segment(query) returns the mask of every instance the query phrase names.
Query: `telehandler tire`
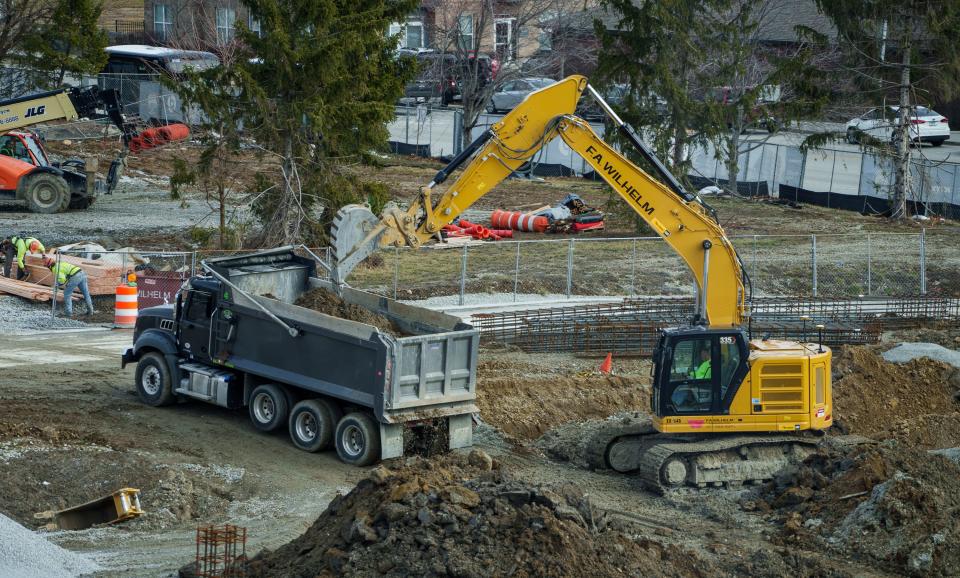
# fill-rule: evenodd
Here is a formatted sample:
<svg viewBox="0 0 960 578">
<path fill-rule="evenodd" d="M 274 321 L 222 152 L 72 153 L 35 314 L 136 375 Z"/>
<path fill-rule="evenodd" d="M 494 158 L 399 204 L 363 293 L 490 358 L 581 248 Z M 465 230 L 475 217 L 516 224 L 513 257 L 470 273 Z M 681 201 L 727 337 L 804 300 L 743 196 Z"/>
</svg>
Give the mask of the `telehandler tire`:
<svg viewBox="0 0 960 578">
<path fill-rule="evenodd" d="M 159 353 L 151 352 L 143 355 L 138 362 L 135 376 L 137 393 L 143 403 L 156 407 L 172 404 L 175 400 L 175 396 L 172 390 L 172 384 L 168 366 L 164 357 Z"/>
<path fill-rule="evenodd" d="M 70 204 L 70 191 L 65 181 L 59 176 L 48 173 L 37 173 L 25 177 L 25 198 L 32 213 L 50 214 L 64 211 Z"/>
</svg>

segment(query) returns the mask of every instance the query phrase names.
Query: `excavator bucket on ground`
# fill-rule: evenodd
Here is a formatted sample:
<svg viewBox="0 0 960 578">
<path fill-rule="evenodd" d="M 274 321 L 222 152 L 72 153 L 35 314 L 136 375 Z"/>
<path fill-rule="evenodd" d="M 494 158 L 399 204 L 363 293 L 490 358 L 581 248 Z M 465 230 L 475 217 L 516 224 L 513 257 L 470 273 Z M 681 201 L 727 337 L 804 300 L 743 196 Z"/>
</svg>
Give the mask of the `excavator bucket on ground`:
<svg viewBox="0 0 960 578">
<path fill-rule="evenodd" d="M 58 511 L 47 511 L 34 514 L 34 518 L 51 521 L 44 527 L 50 530 L 75 530 L 88 528 L 100 524 L 113 524 L 137 517 L 143 514 L 140 503 L 139 494 L 140 490 L 132 488 L 122 488 L 112 493 L 77 506 Z"/>
</svg>

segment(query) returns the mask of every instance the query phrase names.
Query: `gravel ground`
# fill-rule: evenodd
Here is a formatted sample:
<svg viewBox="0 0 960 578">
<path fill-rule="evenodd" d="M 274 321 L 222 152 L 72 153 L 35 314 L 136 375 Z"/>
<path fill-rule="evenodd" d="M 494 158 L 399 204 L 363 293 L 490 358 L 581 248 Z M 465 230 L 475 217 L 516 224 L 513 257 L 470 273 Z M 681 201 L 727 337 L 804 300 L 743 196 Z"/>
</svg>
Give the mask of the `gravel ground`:
<svg viewBox="0 0 960 578">
<path fill-rule="evenodd" d="M 122 177 L 119 185 L 112 195 L 103 195 L 87 210 L 75 210 L 51 215 L 30 213 L 21 205 L 10 202 L 0 204 L 0 235 L 21 233 L 38 237 L 48 246 L 84 240 L 95 240 L 106 235 L 121 242 L 127 237 L 186 228 L 199 224 L 214 227 L 216 218 L 203 200 L 190 200 L 186 203 L 170 199 L 166 179 L 130 174 Z"/>
<path fill-rule="evenodd" d="M 13 335 L 23 335 L 35 333 L 40 331 L 78 329 L 96 326 L 77 319 L 69 319 L 61 317 L 51 318 L 51 308 L 49 303 L 35 303 L 19 297 L 4 295 L 0 295 L 0 309 L 4 312 L 0 319 L 0 334 Z M 84 311 L 84 307 L 81 303 L 79 310 Z M 78 312 L 75 304 L 75 314 Z"/>
<path fill-rule="evenodd" d="M 72 577 L 95 572 L 98 568 L 97 564 L 82 555 L 64 549 L 48 541 L 42 536 L 23 527 L 7 517 L 0 515 L 0 578 L 25 578 Z"/>
<path fill-rule="evenodd" d="M 937 344 L 918 342 L 916 343 L 903 343 L 883 353 L 882 356 L 887 362 L 901 363 L 905 363 L 917 358 L 924 357 L 943 362 L 951 365 L 960 369 L 960 351 L 949 349 Z"/>
</svg>

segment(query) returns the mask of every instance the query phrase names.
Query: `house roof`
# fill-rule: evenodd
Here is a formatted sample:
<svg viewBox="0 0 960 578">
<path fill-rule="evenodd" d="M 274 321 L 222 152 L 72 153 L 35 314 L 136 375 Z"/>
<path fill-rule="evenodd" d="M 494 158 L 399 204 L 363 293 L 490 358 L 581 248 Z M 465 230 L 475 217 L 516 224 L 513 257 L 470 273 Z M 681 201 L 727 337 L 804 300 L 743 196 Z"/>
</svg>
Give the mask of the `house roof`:
<svg viewBox="0 0 960 578">
<path fill-rule="evenodd" d="M 769 11 L 760 24 L 757 34 L 757 40 L 761 42 L 797 42 L 799 38 L 796 29 L 799 26 L 807 27 L 832 39 L 837 37 L 837 30 L 828 17 L 820 12 L 813 0 L 767 0 L 766 7 Z M 619 15 L 604 6 L 588 10 L 596 20 L 602 21 L 608 30 L 616 30 L 619 25 Z M 641 4 L 646 0 L 633 0 L 637 4 Z"/>
</svg>

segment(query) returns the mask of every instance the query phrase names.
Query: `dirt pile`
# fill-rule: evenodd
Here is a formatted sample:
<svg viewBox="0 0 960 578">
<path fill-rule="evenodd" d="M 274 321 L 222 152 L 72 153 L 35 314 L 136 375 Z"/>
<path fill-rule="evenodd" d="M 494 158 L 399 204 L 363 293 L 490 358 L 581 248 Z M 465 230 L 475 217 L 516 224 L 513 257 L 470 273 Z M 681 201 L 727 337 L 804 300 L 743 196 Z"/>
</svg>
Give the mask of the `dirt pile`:
<svg viewBox="0 0 960 578">
<path fill-rule="evenodd" d="M 393 321 L 382 315 L 371 311 L 357 305 L 348 303 L 335 294 L 323 288 L 316 288 L 305 293 L 296 300 L 295 304 L 324 314 L 375 326 L 382 331 L 396 337 L 404 335 Z"/>
<path fill-rule="evenodd" d="M 895 572 L 916 575 L 954 575 L 960 564 L 960 549 L 955 547 L 960 541 L 960 467 L 945 457 L 889 443 L 877 445 L 862 445 L 823 451 L 808 458 L 801 466 L 783 474 L 765 487 L 763 499 L 743 503 L 749 509 L 774 509 L 783 523 L 782 540 L 787 543 L 801 543 L 813 549 L 827 547 L 858 557 L 866 557 Z"/>
<path fill-rule="evenodd" d="M 566 423 L 605 418 L 618 412 L 649 408 L 649 378 L 647 361 L 632 359 L 615 360 L 615 371 L 612 376 L 597 372 L 598 360 L 579 359 L 557 354 L 525 354 L 521 352 L 484 346 L 478 366 L 477 403 L 481 411 L 481 418 L 511 438 L 522 440 L 533 440 L 554 428 Z"/>
<path fill-rule="evenodd" d="M 259 554 L 248 567 L 250 576 L 447 576 L 687 576 L 696 574 L 699 562 L 691 553 L 636 537 L 639 529 L 604 514 L 573 486 L 534 486 L 516 481 L 482 452 L 474 451 L 468 457 L 455 454 L 433 462 L 414 457 L 397 469 L 377 468 L 348 494 L 334 499 L 327 509 L 302 536 L 275 551 Z"/>
<path fill-rule="evenodd" d="M 923 445 L 934 446 L 923 441 L 923 432 L 914 432 L 931 418 L 922 417 L 932 414 L 950 420 L 960 408 L 954 395 L 957 388 L 954 368 L 944 363 L 922 358 L 902 364 L 885 362 L 874 347 L 849 347 L 838 351 L 833 363 L 833 397 L 838 429 L 857 434 L 880 437 L 902 434 L 913 435 Z M 960 445 L 960 431 L 954 430 L 956 436 L 942 441 L 950 445 Z"/>
</svg>

